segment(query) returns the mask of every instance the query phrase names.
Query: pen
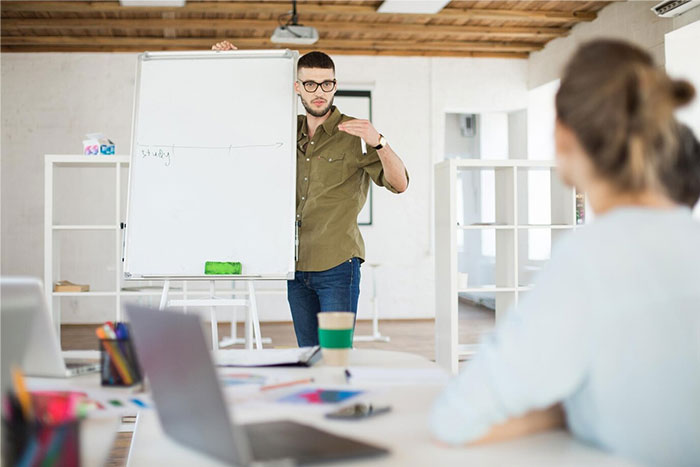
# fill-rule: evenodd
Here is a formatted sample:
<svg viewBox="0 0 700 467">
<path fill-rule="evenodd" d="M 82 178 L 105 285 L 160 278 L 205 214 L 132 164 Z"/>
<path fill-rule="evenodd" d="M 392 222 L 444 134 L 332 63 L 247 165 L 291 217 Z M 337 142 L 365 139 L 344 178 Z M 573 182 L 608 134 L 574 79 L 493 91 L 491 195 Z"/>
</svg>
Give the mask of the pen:
<svg viewBox="0 0 700 467">
<path fill-rule="evenodd" d="M 125 361 L 118 346 L 113 342 L 108 341 L 108 336 L 104 327 L 99 327 L 96 331 L 99 338 L 102 339 L 102 344 L 110 355 L 111 359 L 115 366 L 124 383 L 128 385 L 132 384 L 133 381 L 129 369 L 128 365 Z"/>
<path fill-rule="evenodd" d="M 26 421 L 31 421 L 33 413 L 31 397 L 28 391 L 27 392 L 25 381 L 22 372 L 16 368 L 12 368 L 12 375 L 15 393 Z"/>
<path fill-rule="evenodd" d="M 285 382 L 271 385 L 263 386 L 260 388 L 262 391 L 286 387 L 300 384 L 313 383 L 315 379 L 311 378 L 306 378 L 308 379 L 304 379 L 298 380 Z"/>
</svg>

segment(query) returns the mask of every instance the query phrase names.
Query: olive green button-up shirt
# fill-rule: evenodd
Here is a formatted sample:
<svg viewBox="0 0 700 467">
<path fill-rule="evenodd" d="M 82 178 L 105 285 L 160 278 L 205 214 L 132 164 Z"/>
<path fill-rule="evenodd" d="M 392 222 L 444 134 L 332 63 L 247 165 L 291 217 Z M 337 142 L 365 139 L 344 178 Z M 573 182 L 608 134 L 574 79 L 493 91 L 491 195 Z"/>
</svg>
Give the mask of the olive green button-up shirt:
<svg viewBox="0 0 700 467">
<path fill-rule="evenodd" d="M 298 116 L 297 129 L 297 160 L 296 217 L 299 227 L 299 245 L 296 271 L 326 271 L 354 257 L 364 260 L 365 251 L 364 242 L 357 223 L 358 214 L 364 205 L 368 194 L 370 179 L 393 192 L 398 193 L 385 179 L 383 168 L 376 150 L 368 146 L 366 156 L 362 151 L 361 139 L 338 130 L 338 124 L 353 118 L 341 114 L 337 107 L 332 107 L 330 116 L 315 132 L 313 139 L 309 140 L 306 117 L 302 115 Z"/>
</svg>

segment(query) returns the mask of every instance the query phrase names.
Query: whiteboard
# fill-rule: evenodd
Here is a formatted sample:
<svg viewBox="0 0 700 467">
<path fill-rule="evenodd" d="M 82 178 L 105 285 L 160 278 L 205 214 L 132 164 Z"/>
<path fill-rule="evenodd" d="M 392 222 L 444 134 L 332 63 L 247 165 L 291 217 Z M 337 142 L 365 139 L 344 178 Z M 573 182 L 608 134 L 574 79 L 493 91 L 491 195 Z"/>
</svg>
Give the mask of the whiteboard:
<svg viewBox="0 0 700 467">
<path fill-rule="evenodd" d="M 242 263 L 242 275 L 234 278 L 279 279 L 293 277 L 295 265 L 296 96 L 293 89 L 298 52 L 283 51 L 184 52 L 145 53 L 139 56 L 136 78 L 127 215 L 124 251 L 124 279 L 161 278 L 213 278 L 222 276 L 204 276 L 205 261 L 236 261 Z"/>
</svg>

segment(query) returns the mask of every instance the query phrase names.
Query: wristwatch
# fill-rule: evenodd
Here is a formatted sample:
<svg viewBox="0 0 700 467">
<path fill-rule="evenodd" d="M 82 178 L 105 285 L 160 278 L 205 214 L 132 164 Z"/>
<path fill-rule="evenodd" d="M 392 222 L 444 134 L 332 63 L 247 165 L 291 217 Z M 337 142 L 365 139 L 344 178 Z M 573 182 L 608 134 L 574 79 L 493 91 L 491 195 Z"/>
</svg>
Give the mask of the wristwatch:
<svg viewBox="0 0 700 467">
<path fill-rule="evenodd" d="M 380 134 L 379 144 L 377 146 L 373 146 L 375 150 L 379 150 L 383 148 L 387 143 L 386 138 L 382 135 Z"/>
</svg>

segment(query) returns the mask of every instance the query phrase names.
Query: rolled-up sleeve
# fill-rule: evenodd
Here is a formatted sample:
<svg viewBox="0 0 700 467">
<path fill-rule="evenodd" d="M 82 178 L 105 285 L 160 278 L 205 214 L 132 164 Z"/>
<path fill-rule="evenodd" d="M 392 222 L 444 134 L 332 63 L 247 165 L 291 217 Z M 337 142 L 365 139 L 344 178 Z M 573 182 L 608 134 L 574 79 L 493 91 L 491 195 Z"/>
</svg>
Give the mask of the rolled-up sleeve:
<svg viewBox="0 0 700 467">
<path fill-rule="evenodd" d="M 384 187 L 393 193 L 397 194 L 399 193 L 386 179 L 384 172 L 383 166 L 376 149 L 368 147 L 367 154 L 363 156 L 361 167 L 370 177 L 376 185 Z M 407 182 L 410 183 L 408 171 L 405 168 Z"/>
<path fill-rule="evenodd" d="M 553 251 L 551 260 L 540 275 L 533 290 L 526 294 L 517 308 L 510 310 L 494 332 L 483 340 L 477 355 L 458 376 L 454 378 L 436 400 L 429 421 L 434 436 L 447 443 L 458 444 L 477 440 L 487 434 L 492 426 L 532 410 L 545 408 L 563 400 L 566 396 L 572 394 L 585 378 L 590 357 L 591 337 L 591 317 L 584 300 L 577 298 L 584 296 L 585 269 L 570 236 Z"/>
</svg>

